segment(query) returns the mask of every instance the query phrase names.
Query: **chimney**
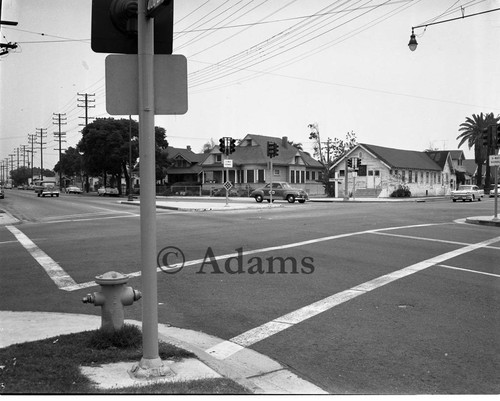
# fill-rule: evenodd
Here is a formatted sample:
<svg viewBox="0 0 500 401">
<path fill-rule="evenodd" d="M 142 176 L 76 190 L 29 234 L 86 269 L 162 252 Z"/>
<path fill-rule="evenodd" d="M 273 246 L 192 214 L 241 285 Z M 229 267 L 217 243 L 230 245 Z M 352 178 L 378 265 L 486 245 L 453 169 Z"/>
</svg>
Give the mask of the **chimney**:
<svg viewBox="0 0 500 401">
<path fill-rule="evenodd" d="M 289 147 L 288 146 L 288 138 L 287 136 L 283 136 L 282 139 L 282 146 L 285 148 Z"/>
<path fill-rule="evenodd" d="M 189 145 L 187 145 L 186 149 L 189 151 L 191 151 L 191 146 Z"/>
</svg>

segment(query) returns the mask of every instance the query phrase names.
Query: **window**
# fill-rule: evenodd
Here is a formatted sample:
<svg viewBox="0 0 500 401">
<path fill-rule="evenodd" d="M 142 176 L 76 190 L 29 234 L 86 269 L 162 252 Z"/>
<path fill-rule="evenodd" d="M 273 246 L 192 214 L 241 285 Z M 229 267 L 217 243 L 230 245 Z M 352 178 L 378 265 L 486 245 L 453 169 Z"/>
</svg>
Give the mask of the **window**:
<svg viewBox="0 0 500 401">
<path fill-rule="evenodd" d="M 222 163 L 222 156 L 221 154 L 217 154 L 216 156 L 215 154 L 215 162 L 218 163 Z"/>
<path fill-rule="evenodd" d="M 290 172 L 290 183 L 295 183 L 295 172 L 296 171 L 292 170 Z"/>
<path fill-rule="evenodd" d="M 374 175 L 374 171 L 373 170 L 369 170 L 368 172 L 368 176 L 373 176 Z"/>
<path fill-rule="evenodd" d="M 426 172 L 426 182 L 425 180 L 426 184 L 429 184 L 429 172 Z"/>
<path fill-rule="evenodd" d="M 415 178 L 414 176 L 415 179 L 415 183 L 418 183 L 418 171 L 415 172 Z"/>
<path fill-rule="evenodd" d="M 301 182 L 304 183 L 305 181 L 305 171 L 301 171 Z"/>
<path fill-rule="evenodd" d="M 401 174 L 401 178 L 403 183 L 406 182 L 406 177 L 405 175 L 406 171 L 404 170 L 402 170 Z"/>
<path fill-rule="evenodd" d="M 339 170 L 339 177 L 344 177 L 345 175 L 345 170 Z"/>
<path fill-rule="evenodd" d="M 280 174 L 280 170 L 278 169 L 274 169 L 273 175 L 275 176 L 279 176 Z"/>
<path fill-rule="evenodd" d="M 260 183 L 264 183 L 265 181 L 265 170 L 257 170 L 258 176 L 258 182 Z"/>
<path fill-rule="evenodd" d="M 316 173 L 317 172 L 313 171 L 311 172 L 312 176 L 312 178 L 311 176 L 312 180 L 316 180 Z"/>
<path fill-rule="evenodd" d="M 408 182 L 411 183 L 413 182 L 413 172 L 410 170 L 409 169 L 408 176 Z"/>
<path fill-rule="evenodd" d="M 309 181 L 310 179 L 310 172 L 308 171 L 306 171 L 306 180 Z"/>
<path fill-rule="evenodd" d="M 253 183 L 255 182 L 255 178 L 254 174 L 255 176 L 254 170 L 247 170 L 247 182 L 249 183 Z"/>
<path fill-rule="evenodd" d="M 380 171 L 379 170 L 375 170 L 374 172 L 376 177 L 379 177 L 380 175 Z"/>
</svg>

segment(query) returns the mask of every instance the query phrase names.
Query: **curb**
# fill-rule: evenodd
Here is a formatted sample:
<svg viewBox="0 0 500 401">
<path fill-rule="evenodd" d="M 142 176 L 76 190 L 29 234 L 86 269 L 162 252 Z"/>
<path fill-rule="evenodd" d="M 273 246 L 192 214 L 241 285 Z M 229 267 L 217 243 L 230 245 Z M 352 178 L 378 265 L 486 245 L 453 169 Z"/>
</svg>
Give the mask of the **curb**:
<svg viewBox="0 0 500 401">
<path fill-rule="evenodd" d="M 465 222 L 471 224 L 483 225 L 500 227 L 500 218 L 494 218 L 494 216 L 480 216 L 476 217 L 469 217 L 465 219 Z"/>
<path fill-rule="evenodd" d="M 18 219 L 14 217 L 9 213 L 4 210 L 0 209 L 0 225 L 15 224 L 19 222 L 19 220 Z"/>
<path fill-rule="evenodd" d="M 223 360 L 218 359 L 208 354 L 207 350 L 225 340 L 197 331 L 173 327 L 166 324 L 158 324 L 158 330 L 160 339 L 194 353 L 202 363 L 222 376 L 231 379 L 256 394 L 329 394 L 315 385 L 302 379 L 277 362 L 268 357 L 250 349 L 244 349 Z M 0 341 L 0 348 L 4 348 L 14 344 L 39 340 L 51 337 L 96 329 L 100 327 L 101 317 L 96 315 L 75 314 L 67 313 L 0 311 L 0 319 L 3 325 Z M 142 322 L 126 319 L 125 323 L 142 327 Z"/>
<path fill-rule="evenodd" d="M 214 203 L 214 205 L 204 205 L 202 204 L 198 205 L 186 206 L 184 202 L 184 206 L 175 206 L 167 204 L 167 202 L 160 201 L 156 200 L 156 208 L 160 209 L 164 209 L 182 211 L 222 211 L 245 210 L 255 209 L 259 210 L 273 208 L 281 208 L 284 206 L 282 204 L 264 205 L 240 205 L 230 204 L 227 206 Z M 140 201 L 121 201 L 118 203 L 131 205 L 140 206 Z M 176 203 L 175 201 L 171 203 Z"/>
</svg>

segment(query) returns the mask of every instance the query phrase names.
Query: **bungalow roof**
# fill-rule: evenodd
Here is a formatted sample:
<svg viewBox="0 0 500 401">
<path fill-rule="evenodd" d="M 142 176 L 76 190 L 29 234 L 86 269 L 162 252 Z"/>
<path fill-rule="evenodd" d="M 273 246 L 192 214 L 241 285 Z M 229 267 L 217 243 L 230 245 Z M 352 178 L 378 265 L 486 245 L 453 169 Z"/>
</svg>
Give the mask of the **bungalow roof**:
<svg viewBox="0 0 500 401">
<path fill-rule="evenodd" d="M 391 168 L 421 170 L 429 170 L 442 171 L 441 167 L 424 152 L 418 151 L 404 150 L 384 147 L 375 145 L 365 144 L 358 144 L 373 154 Z"/>
</svg>

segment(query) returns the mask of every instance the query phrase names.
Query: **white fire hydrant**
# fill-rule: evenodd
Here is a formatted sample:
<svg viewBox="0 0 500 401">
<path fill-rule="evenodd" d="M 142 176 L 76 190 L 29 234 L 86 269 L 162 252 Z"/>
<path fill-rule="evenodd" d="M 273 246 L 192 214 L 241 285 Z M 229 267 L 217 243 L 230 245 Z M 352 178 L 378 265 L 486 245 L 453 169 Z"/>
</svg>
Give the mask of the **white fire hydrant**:
<svg viewBox="0 0 500 401">
<path fill-rule="evenodd" d="M 119 330 L 124 326 L 124 306 L 132 305 L 135 301 L 139 300 L 142 296 L 141 292 L 125 285 L 128 281 L 129 277 L 119 272 L 111 271 L 95 277 L 95 282 L 101 286 L 101 291 L 86 295 L 82 300 L 83 303 L 92 303 L 96 306 L 101 306 L 101 329 L 105 331 L 112 332 Z"/>
</svg>

